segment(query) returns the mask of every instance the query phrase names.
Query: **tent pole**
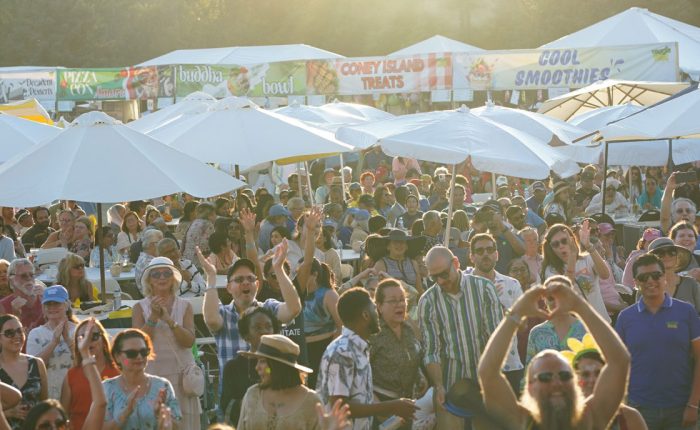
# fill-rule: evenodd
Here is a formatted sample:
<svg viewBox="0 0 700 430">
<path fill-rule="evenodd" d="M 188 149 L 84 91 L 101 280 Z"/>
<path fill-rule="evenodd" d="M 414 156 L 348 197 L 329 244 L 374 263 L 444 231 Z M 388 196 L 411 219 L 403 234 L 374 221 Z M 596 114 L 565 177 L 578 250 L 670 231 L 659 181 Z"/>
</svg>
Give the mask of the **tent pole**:
<svg viewBox="0 0 700 430">
<path fill-rule="evenodd" d="M 235 178 L 238 179 L 240 178 L 240 168 L 238 164 L 235 164 L 234 166 L 234 170 Z"/>
<path fill-rule="evenodd" d="M 314 206 L 314 202 L 311 184 L 310 177 L 310 173 L 308 163 L 307 161 L 304 161 L 304 165 L 306 173 L 306 179 L 308 188 L 309 196 L 309 201 L 311 206 Z"/>
<path fill-rule="evenodd" d="M 495 201 L 497 198 L 496 180 L 496 176 L 495 173 L 492 172 L 491 175 L 492 193 L 492 197 Z"/>
<path fill-rule="evenodd" d="M 444 246 L 449 248 L 450 235 L 451 229 L 451 224 L 453 212 L 453 201 L 455 188 L 456 172 L 456 164 L 452 164 L 452 174 L 450 184 L 450 191 L 448 201 L 448 215 L 445 234 L 444 239 Z"/>
<path fill-rule="evenodd" d="M 303 188 L 301 176 L 301 163 L 297 163 L 297 178 L 299 193 L 299 198 L 300 196 L 303 200 Z"/>
<path fill-rule="evenodd" d="M 340 166 L 341 185 L 342 193 L 342 197 L 344 202 L 346 198 L 346 184 L 344 176 L 344 170 L 343 172 L 344 166 L 344 158 L 342 153 L 339 154 Z"/>
<path fill-rule="evenodd" d="M 96 243 L 99 248 L 99 259 L 100 287 L 102 302 L 106 304 L 106 292 L 105 269 L 105 265 L 104 250 L 100 243 Z M 96 204 L 97 214 L 97 232 L 95 236 L 98 237 L 98 233 L 100 238 L 99 242 L 101 242 L 102 230 L 103 223 L 102 214 L 102 206 L 101 202 Z"/>
<path fill-rule="evenodd" d="M 672 172 L 674 170 L 674 166 L 672 154 L 672 144 L 673 140 L 672 139 L 668 139 L 669 144 L 668 161 L 668 168 L 669 172 Z"/>
<path fill-rule="evenodd" d="M 605 214 L 606 204 L 606 191 L 607 179 L 608 157 L 608 142 L 606 139 L 605 143 L 604 158 L 604 169 L 603 174 L 604 174 L 602 194 L 602 214 Z"/>
</svg>

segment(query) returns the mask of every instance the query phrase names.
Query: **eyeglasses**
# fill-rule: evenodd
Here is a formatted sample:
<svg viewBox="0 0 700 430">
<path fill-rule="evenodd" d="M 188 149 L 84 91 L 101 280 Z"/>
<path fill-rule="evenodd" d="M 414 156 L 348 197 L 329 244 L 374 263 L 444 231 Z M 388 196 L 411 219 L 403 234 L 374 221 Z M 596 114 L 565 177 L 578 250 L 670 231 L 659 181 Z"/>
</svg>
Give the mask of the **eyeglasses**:
<svg viewBox="0 0 700 430">
<path fill-rule="evenodd" d="M 10 276 L 14 276 L 19 278 L 21 279 L 30 280 L 28 279 L 33 279 L 35 275 L 34 274 L 33 272 L 27 272 L 29 273 L 14 274 L 10 274 Z"/>
<path fill-rule="evenodd" d="M 679 214 L 686 213 L 693 213 L 692 209 L 690 208 L 677 208 L 675 212 Z"/>
<path fill-rule="evenodd" d="M 550 247 L 553 249 L 555 249 L 563 245 L 563 246 L 567 246 L 569 242 L 569 240 L 568 238 L 564 238 L 558 241 L 554 241 L 550 242 Z"/>
<path fill-rule="evenodd" d="M 562 382 L 567 382 L 573 379 L 573 373 L 569 371 L 561 371 L 557 372 L 544 372 L 536 374 L 533 379 L 538 381 L 542 383 L 548 383 L 552 382 L 555 376 Z"/>
<path fill-rule="evenodd" d="M 406 297 L 402 299 L 395 299 L 383 301 L 385 302 L 383 303 L 391 306 L 400 305 L 405 305 L 407 301 Z"/>
<path fill-rule="evenodd" d="M 160 278 L 167 279 L 173 277 L 173 273 L 172 270 L 163 270 L 161 271 L 152 271 L 149 273 L 149 277 L 155 279 L 162 279 Z"/>
<path fill-rule="evenodd" d="M 528 269 L 524 267 L 520 268 L 521 267 L 514 267 L 510 269 L 510 273 L 524 273 L 528 272 Z"/>
<path fill-rule="evenodd" d="M 672 248 L 668 249 L 658 249 L 654 251 L 654 254 L 661 258 L 665 256 L 676 257 L 678 253 L 676 249 L 675 248 Z"/>
<path fill-rule="evenodd" d="M 659 271 L 655 271 L 653 272 L 643 273 L 636 276 L 635 279 L 640 282 L 647 282 L 650 278 L 654 280 L 654 281 L 658 281 L 663 275 L 663 273 Z"/>
<path fill-rule="evenodd" d="M 69 421 L 62 418 L 60 418 L 53 422 L 48 421 L 37 425 L 37 430 L 62 430 L 68 428 Z"/>
<path fill-rule="evenodd" d="M 492 246 L 490 247 L 475 248 L 473 252 L 473 253 L 479 256 L 481 256 L 485 254 L 491 254 L 495 253 L 497 249 L 495 247 Z"/>
<path fill-rule="evenodd" d="M 11 339 L 18 335 L 22 337 L 25 335 L 24 330 L 21 326 L 20 328 L 14 329 L 8 329 L 3 331 L 2 334 L 3 336 Z"/>
<path fill-rule="evenodd" d="M 98 332 L 93 332 L 91 336 L 90 341 L 93 342 L 101 339 L 102 338 L 102 334 Z M 83 339 L 85 336 L 85 334 L 82 334 L 78 336 L 79 339 Z"/>
<path fill-rule="evenodd" d="M 430 282 L 435 283 L 437 283 L 439 279 L 449 279 L 450 274 L 452 270 L 452 266 L 450 266 L 442 272 L 435 274 L 429 275 Z"/>
<path fill-rule="evenodd" d="M 72 267 L 74 269 L 83 269 L 85 268 L 85 264 L 78 264 Z"/>
<path fill-rule="evenodd" d="M 253 283 L 257 281 L 257 277 L 254 275 L 249 275 L 247 276 L 239 276 L 232 278 L 231 278 L 230 282 L 233 282 L 239 284 L 246 282 L 251 283 Z"/>
<path fill-rule="evenodd" d="M 149 356 L 151 351 L 149 348 L 141 348 L 143 349 L 133 350 L 125 350 L 121 351 L 126 355 L 126 357 L 130 359 L 134 359 L 141 355 L 141 357 L 145 358 Z"/>
</svg>

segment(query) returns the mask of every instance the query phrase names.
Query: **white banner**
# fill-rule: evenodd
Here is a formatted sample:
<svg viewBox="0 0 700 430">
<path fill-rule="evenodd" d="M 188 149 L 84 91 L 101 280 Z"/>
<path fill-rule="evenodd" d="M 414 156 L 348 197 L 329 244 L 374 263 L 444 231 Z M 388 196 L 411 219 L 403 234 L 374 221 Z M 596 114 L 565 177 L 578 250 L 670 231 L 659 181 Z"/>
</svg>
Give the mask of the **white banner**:
<svg viewBox="0 0 700 430">
<path fill-rule="evenodd" d="M 453 84 L 455 89 L 468 88 L 473 90 L 542 89 L 554 87 L 580 88 L 591 84 L 599 80 L 611 79 L 649 81 L 677 81 L 679 77 L 677 43 L 669 43 L 593 48 L 545 49 L 467 53 L 454 54 L 453 69 L 454 73 Z"/>
<path fill-rule="evenodd" d="M 45 70 L 14 72 L 0 72 L 0 103 L 7 103 L 11 101 L 34 98 L 40 101 L 51 101 L 55 100 L 56 83 L 56 76 L 55 69 L 47 69 Z"/>
</svg>

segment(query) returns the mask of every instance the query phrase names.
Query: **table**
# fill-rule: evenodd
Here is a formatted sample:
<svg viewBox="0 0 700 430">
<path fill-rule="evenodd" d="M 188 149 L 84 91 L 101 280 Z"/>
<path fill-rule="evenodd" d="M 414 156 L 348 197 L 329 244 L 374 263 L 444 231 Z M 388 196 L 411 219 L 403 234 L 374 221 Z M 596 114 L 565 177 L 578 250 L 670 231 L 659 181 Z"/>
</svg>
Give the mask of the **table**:
<svg viewBox="0 0 700 430">
<path fill-rule="evenodd" d="M 135 280 L 135 268 L 126 272 L 122 272 L 119 276 L 113 277 L 108 269 L 105 270 L 105 280 L 115 280 L 118 282 L 126 282 Z M 86 279 L 92 283 L 100 284 L 100 270 L 96 267 L 85 267 Z M 35 278 L 47 284 L 52 284 L 56 282 L 56 277 L 51 275 L 44 271 Z"/>
<path fill-rule="evenodd" d="M 660 221 L 640 222 L 633 217 L 622 218 L 614 219 L 616 226 L 616 231 L 618 243 L 624 246 L 624 247 L 628 252 L 636 249 L 638 240 L 642 237 L 644 230 L 648 228 L 655 228 L 660 229 Z"/>
<path fill-rule="evenodd" d="M 361 256 L 361 253 L 357 252 L 352 249 L 342 249 L 341 254 L 341 262 L 346 263 L 352 263 L 357 260 L 360 260 Z"/>
</svg>

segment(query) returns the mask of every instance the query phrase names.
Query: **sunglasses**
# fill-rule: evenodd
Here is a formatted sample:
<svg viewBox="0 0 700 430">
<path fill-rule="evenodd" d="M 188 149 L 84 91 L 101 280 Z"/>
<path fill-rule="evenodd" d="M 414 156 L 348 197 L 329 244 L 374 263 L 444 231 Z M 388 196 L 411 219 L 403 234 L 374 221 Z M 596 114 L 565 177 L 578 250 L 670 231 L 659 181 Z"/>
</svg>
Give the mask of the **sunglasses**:
<svg viewBox="0 0 700 430">
<path fill-rule="evenodd" d="M 433 275 L 429 275 L 430 282 L 435 283 L 437 283 L 439 279 L 445 279 L 445 280 L 449 279 L 450 274 L 452 270 L 452 266 L 450 266 L 442 272 Z"/>
<path fill-rule="evenodd" d="M 556 375 L 561 382 L 567 382 L 573 380 L 573 373 L 569 371 L 561 371 L 557 372 L 545 372 L 539 373 L 533 378 L 542 383 L 548 383 L 552 382 L 555 376 Z"/>
<path fill-rule="evenodd" d="M 24 330 L 21 326 L 20 328 L 14 329 L 9 329 L 5 330 L 2 332 L 3 336 L 4 336 L 11 339 L 18 335 L 24 338 L 25 334 Z"/>
<path fill-rule="evenodd" d="M 90 338 L 90 341 L 93 342 L 101 339 L 102 338 L 102 334 L 98 332 L 93 332 Z M 81 334 L 81 335 L 77 336 L 81 339 L 85 338 L 85 334 Z"/>
<path fill-rule="evenodd" d="M 72 267 L 74 269 L 84 269 L 85 267 L 85 265 L 83 264 L 78 264 Z"/>
<path fill-rule="evenodd" d="M 568 238 L 564 238 L 558 241 L 554 241 L 550 242 L 550 247 L 553 249 L 559 248 L 559 246 L 567 246 L 569 242 L 569 240 Z"/>
<path fill-rule="evenodd" d="M 249 275 L 247 276 L 239 276 L 232 278 L 231 277 L 231 282 L 237 283 L 238 284 L 245 283 L 243 282 L 253 283 L 257 281 L 257 277 L 254 275 Z"/>
<path fill-rule="evenodd" d="M 678 253 L 676 249 L 674 248 L 670 248 L 672 249 L 659 249 L 654 252 L 657 256 L 661 258 L 665 256 L 676 257 Z"/>
<path fill-rule="evenodd" d="M 45 422 L 38 424 L 36 428 L 39 430 L 55 430 L 53 429 L 60 430 L 67 429 L 69 421 L 62 418 L 60 418 L 53 422 Z"/>
<path fill-rule="evenodd" d="M 126 355 L 126 357 L 130 359 L 134 359 L 141 355 L 141 357 L 145 358 L 149 356 L 151 352 L 152 351 L 148 348 L 141 348 L 143 349 L 133 350 L 125 350 L 121 351 Z"/>
<path fill-rule="evenodd" d="M 162 271 L 152 271 L 149 273 L 149 277 L 155 279 L 162 279 L 160 278 L 168 279 L 174 276 L 172 270 L 164 270 Z"/>
<path fill-rule="evenodd" d="M 640 282 L 647 282 L 650 278 L 654 280 L 654 281 L 658 281 L 663 275 L 663 273 L 659 271 L 653 271 L 655 272 L 650 272 L 637 275 L 635 279 Z"/>
<path fill-rule="evenodd" d="M 473 253 L 479 256 L 481 256 L 485 254 L 492 254 L 496 252 L 496 248 L 491 246 L 492 247 L 488 247 L 476 248 L 474 249 Z"/>
</svg>

